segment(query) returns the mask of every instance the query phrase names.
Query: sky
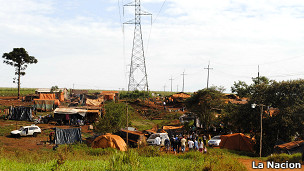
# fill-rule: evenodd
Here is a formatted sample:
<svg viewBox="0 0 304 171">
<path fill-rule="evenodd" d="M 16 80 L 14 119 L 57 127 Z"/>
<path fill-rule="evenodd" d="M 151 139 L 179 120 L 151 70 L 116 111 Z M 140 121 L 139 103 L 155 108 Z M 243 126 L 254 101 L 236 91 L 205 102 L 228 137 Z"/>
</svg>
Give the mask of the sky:
<svg viewBox="0 0 304 171">
<path fill-rule="evenodd" d="M 184 91 L 190 93 L 207 87 L 208 64 L 210 67 L 209 86 L 223 86 L 229 93 L 234 82 L 240 80 L 251 84 L 251 77 L 257 77 L 259 68 L 260 75 L 278 81 L 300 79 L 304 77 L 304 4 L 302 0 L 190 0 L 141 0 L 142 10 L 152 14 L 152 18 L 148 16 L 142 16 L 142 31 L 149 87 L 153 91 L 171 91 L 171 76 L 173 91 L 182 91 L 184 72 Z M 132 1 L 120 0 L 71 0 L 67 1 L 57 0 L 0 0 L 1 5 L 0 16 L 0 54 L 11 52 L 15 48 L 24 47 L 31 56 L 38 58 L 38 63 L 29 65 L 26 71 L 26 75 L 21 78 L 21 87 L 34 88 L 50 88 L 56 85 L 62 88 L 119 90 L 127 90 L 129 70 L 131 59 L 134 25 L 122 24 L 134 18 L 134 7 L 122 7 Z M 2 63 L 4 59 L 0 58 L 0 87 L 17 87 L 13 82 L 14 74 L 14 67 Z"/>
</svg>

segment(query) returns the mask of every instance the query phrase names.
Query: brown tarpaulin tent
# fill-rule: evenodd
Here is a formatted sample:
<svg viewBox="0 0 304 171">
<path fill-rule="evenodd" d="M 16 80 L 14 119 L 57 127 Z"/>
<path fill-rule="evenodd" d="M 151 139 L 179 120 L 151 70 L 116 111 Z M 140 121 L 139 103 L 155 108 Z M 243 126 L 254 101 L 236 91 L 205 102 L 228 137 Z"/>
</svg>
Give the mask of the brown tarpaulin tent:
<svg viewBox="0 0 304 171">
<path fill-rule="evenodd" d="M 295 141 L 279 145 L 274 146 L 274 152 L 277 153 L 285 153 L 289 154 L 300 153 L 304 150 L 304 140 L 300 141 Z"/>
<path fill-rule="evenodd" d="M 234 133 L 236 134 L 222 135 L 221 136 L 221 141 L 219 145 L 220 148 L 226 148 L 232 150 L 245 151 L 250 152 L 254 152 L 253 148 L 254 144 L 253 140 L 249 137 L 241 133 Z"/>
<path fill-rule="evenodd" d="M 93 141 L 91 146 L 94 148 L 115 148 L 121 151 L 125 151 L 127 150 L 127 146 L 124 140 L 119 136 L 117 135 L 108 134 L 97 137 L 94 141 Z"/>
</svg>

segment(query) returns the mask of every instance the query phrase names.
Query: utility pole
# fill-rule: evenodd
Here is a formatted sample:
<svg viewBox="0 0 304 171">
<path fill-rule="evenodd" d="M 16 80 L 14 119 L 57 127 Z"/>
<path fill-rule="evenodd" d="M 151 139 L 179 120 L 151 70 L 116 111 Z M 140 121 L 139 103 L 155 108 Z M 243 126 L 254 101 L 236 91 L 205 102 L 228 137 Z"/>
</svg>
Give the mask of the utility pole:
<svg viewBox="0 0 304 171">
<path fill-rule="evenodd" d="M 136 1 L 124 5 L 124 7 L 129 6 L 134 6 L 135 8 L 135 18 L 132 20 L 126 22 L 123 24 L 133 24 L 135 25 L 134 32 L 133 44 L 131 60 L 130 71 L 129 76 L 128 91 L 140 90 L 143 91 L 149 91 L 145 59 L 143 41 L 142 37 L 141 22 L 141 16 L 144 15 L 150 15 L 152 19 L 152 14 L 149 13 L 142 10 L 141 9 L 141 5 L 140 0 L 134 0 Z"/>
<path fill-rule="evenodd" d="M 128 106 L 126 102 L 126 116 L 127 124 L 126 122 L 127 128 L 126 136 L 127 144 L 128 146 Z"/>
<path fill-rule="evenodd" d="M 164 85 L 164 93 L 165 91 L 166 85 Z"/>
<path fill-rule="evenodd" d="M 258 66 L 258 84 L 260 84 L 260 78 L 259 65 Z"/>
<path fill-rule="evenodd" d="M 171 80 L 171 93 L 172 91 L 172 83 L 173 79 L 171 75 L 171 79 L 168 80 Z"/>
<path fill-rule="evenodd" d="M 184 76 L 186 75 L 188 75 L 183 72 L 184 73 L 180 75 L 183 75 L 183 83 L 182 92 L 184 92 Z"/>
<path fill-rule="evenodd" d="M 177 93 L 178 91 L 178 84 L 177 86 Z"/>
<path fill-rule="evenodd" d="M 208 70 L 207 83 L 207 88 L 208 90 L 209 82 L 209 71 L 213 69 L 214 68 L 210 68 L 209 65 L 210 67 L 210 63 L 209 61 L 208 67 L 209 68 L 203 68 Z"/>
</svg>

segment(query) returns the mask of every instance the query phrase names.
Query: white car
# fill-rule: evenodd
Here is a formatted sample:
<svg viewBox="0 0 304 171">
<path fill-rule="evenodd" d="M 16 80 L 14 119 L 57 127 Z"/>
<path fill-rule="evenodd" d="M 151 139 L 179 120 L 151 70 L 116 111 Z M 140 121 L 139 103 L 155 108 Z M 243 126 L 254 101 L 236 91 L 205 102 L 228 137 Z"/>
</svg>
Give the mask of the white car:
<svg viewBox="0 0 304 171">
<path fill-rule="evenodd" d="M 161 142 L 160 146 L 164 146 L 164 143 L 165 139 L 169 139 L 168 134 L 169 133 L 155 133 L 153 134 L 149 137 L 147 141 L 148 145 L 157 145 L 155 139 L 156 137 L 160 137 Z"/>
<path fill-rule="evenodd" d="M 36 125 L 32 125 L 30 126 L 22 126 L 19 130 L 15 130 L 11 131 L 11 136 L 13 137 L 28 136 L 32 136 L 36 137 L 37 135 L 41 133 L 41 129 L 37 126 Z"/>
<path fill-rule="evenodd" d="M 221 141 L 221 135 L 218 135 L 213 137 L 208 141 L 208 145 L 211 146 L 219 146 L 219 145 Z"/>
</svg>

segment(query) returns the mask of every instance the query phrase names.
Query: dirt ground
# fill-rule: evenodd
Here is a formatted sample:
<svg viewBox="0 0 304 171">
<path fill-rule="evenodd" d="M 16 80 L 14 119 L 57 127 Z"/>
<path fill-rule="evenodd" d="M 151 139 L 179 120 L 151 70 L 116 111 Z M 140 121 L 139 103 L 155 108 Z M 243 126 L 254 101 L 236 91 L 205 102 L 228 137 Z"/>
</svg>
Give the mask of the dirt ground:
<svg viewBox="0 0 304 171">
<path fill-rule="evenodd" d="M 18 138 L 12 137 L 8 134 L 4 136 L 0 136 L 0 146 L 1 146 L 8 151 L 23 150 L 30 150 L 30 151 L 43 148 L 49 148 L 49 149 L 53 147 L 53 145 L 49 143 L 49 133 L 53 131 L 52 128 L 58 128 L 65 129 L 70 128 L 74 128 L 76 127 L 68 126 L 61 126 L 46 124 L 37 124 L 41 129 L 42 131 L 43 132 L 36 137 L 31 136 Z M 18 129 L 21 126 L 27 126 L 31 124 L 29 122 L 21 121 L 15 122 L 17 121 L 9 121 L 1 119 L 0 120 L 0 126 L 7 126 L 11 128 L 12 128 L 12 130 L 16 129 L 16 124 Z M 93 135 L 93 131 L 92 130 L 88 130 L 88 125 L 84 125 L 86 126 L 80 126 L 82 131 L 82 133 L 86 133 L 88 135 Z"/>
<path fill-rule="evenodd" d="M 0 105 L 7 106 L 12 106 L 10 105 L 17 106 L 28 106 L 33 105 L 33 102 L 24 102 L 20 99 L 19 99 L 16 97 L 1 97 L 0 95 Z"/>
</svg>

